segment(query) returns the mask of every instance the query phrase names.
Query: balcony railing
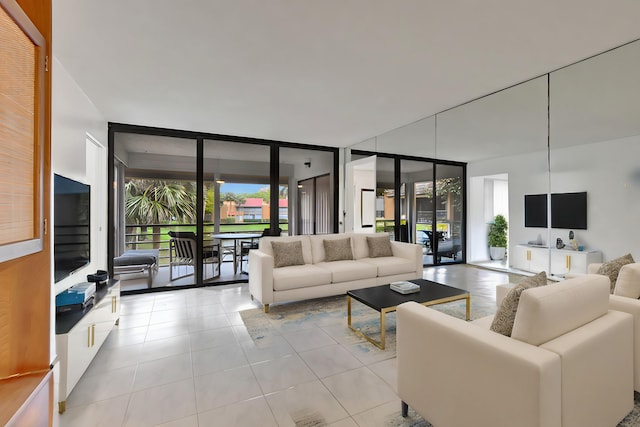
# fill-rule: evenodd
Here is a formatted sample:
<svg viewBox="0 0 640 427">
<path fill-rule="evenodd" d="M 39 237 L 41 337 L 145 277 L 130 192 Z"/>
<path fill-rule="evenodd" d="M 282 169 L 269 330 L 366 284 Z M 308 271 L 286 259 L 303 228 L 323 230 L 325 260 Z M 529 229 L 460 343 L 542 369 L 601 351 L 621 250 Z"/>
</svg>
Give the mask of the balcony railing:
<svg viewBox="0 0 640 427">
<path fill-rule="evenodd" d="M 146 249 L 159 249 L 159 266 L 169 266 L 169 244 L 170 238 L 168 231 L 189 231 L 196 232 L 196 224 L 126 224 L 125 241 L 125 250 Z M 257 223 L 242 223 L 220 224 L 219 233 L 237 233 L 260 232 L 269 227 L 269 223 L 255 222 Z M 205 236 L 214 233 L 214 223 L 205 223 L 203 228 Z M 288 230 L 288 222 L 281 221 L 278 226 L 283 230 L 283 234 L 286 234 Z"/>
</svg>

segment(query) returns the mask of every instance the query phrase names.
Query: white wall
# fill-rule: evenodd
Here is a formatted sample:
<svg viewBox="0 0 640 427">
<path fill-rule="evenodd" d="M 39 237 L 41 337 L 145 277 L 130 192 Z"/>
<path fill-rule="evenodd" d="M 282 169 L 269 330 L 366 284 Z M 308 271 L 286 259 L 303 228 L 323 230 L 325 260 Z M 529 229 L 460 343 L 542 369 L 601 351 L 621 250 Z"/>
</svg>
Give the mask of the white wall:
<svg viewBox="0 0 640 427">
<path fill-rule="evenodd" d="M 106 269 L 106 248 L 107 182 L 106 173 L 107 161 L 106 148 L 108 141 L 107 121 L 71 77 L 55 56 L 52 62 L 52 93 L 51 158 L 52 172 L 86 183 L 91 185 L 91 222 L 92 226 L 91 237 L 91 263 L 67 278 L 53 285 L 53 248 L 51 252 L 51 276 L 52 280 L 51 293 L 52 299 L 51 322 L 51 359 L 55 359 L 55 295 L 68 287 L 86 280 L 86 275 L 100 269 Z M 91 164 L 99 158 L 101 164 Z M 53 219 L 53 204 L 50 211 Z"/>
<path fill-rule="evenodd" d="M 346 183 L 345 188 L 345 208 L 346 212 L 345 219 L 345 231 L 362 232 L 375 232 L 375 228 L 363 228 L 361 219 L 361 189 L 376 189 L 376 156 L 372 156 L 346 163 L 345 179 Z"/>
<path fill-rule="evenodd" d="M 468 261 L 486 260 L 486 233 L 487 229 L 486 224 L 497 212 L 493 212 L 486 218 L 488 214 L 480 207 L 489 201 L 479 201 L 480 195 L 475 192 L 481 190 L 483 199 L 486 192 L 485 184 L 476 180 L 489 176 L 504 174 L 508 175 L 509 231 L 509 254 L 515 245 L 537 239 L 540 234 L 543 241 L 548 244 L 548 236 L 547 229 L 529 228 L 524 228 L 524 194 L 533 194 L 548 193 L 549 183 L 547 151 L 541 151 L 516 156 L 497 158 L 468 164 L 467 171 L 469 190 L 467 196 L 468 209 L 467 213 L 468 229 L 467 246 L 470 250 L 468 257 Z M 491 194 L 492 204 L 496 204 L 492 189 Z"/>
<path fill-rule="evenodd" d="M 615 140 L 571 147 L 551 151 L 551 193 L 587 191 L 587 230 L 574 230 L 576 241 L 589 250 L 601 250 L 606 261 L 631 252 L 636 260 L 640 260 L 640 135 Z M 567 243 L 569 230 L 551 229 L 551 241 L 559 237 Z"/>
</svg>

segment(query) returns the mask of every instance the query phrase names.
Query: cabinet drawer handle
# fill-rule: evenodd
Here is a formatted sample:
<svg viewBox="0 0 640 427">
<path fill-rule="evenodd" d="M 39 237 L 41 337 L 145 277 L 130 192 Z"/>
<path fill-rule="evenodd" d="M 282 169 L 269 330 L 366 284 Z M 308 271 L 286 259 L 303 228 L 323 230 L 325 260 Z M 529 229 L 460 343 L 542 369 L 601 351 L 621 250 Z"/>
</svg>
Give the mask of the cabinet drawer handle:
<svg viewBox="0 0 640 427">
<path fill-rule="evenodd" d="M 529 250 L 527 250 L 526 256 L 526 260 L 529 261 L 531 260 L 531 251 Z"/>
<path fill-rule="evenodd" d="M 568 255 L 566 257 L 566 266 L 567 270 L 570 270 L 571 266 L 571 257 L 572 256 Z"/>
<path fill-rule="evenodd" d="M 91 346 L 94 346 L 95 344 L 95 324 L 91 326 Z"/>
<path fill-rule="evenodd" d="M 88 331 L 87 340 L 88 338 L 87 345 L 89 347 L 91 347 L 91 332 L 92 326 L 88 326 Z"/>
<path fill-rule="evenodd" d="M 112 313 L 115 313 L 116 311 L 116 296 L 112 296 Z"/>
</svg>

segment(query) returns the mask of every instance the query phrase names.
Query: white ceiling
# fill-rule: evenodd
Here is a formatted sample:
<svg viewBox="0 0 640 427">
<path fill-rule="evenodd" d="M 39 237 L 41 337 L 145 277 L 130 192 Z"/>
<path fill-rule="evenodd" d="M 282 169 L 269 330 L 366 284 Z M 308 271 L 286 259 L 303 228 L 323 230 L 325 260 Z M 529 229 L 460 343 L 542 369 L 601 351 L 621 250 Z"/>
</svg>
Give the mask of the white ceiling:
<svg viewBox="0 0 640 427">
<path fill-rule="evenodd" d="M 55 55 L 108 121 L 333 146 L 347 146 L 500 89 L 548 72 L 640 37 L 640 3 L 636 0 L 487 0 L 483 1 L 387 0 L 237 0 L 231 1 L 209 0 L 53 0 L 53 49 Z"/>
</svg>

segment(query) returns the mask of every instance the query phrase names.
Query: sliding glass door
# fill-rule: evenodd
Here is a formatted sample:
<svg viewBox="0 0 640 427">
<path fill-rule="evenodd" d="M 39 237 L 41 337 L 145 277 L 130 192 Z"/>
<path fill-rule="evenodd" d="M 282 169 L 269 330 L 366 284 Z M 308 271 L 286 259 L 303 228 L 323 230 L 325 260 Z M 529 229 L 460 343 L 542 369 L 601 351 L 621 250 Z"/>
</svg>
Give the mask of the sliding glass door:
<svg viewBox="0 0 640 427">
<path fill-rule="evenodd" d="M 113 184 L 113 191 L 109 195 L 109 210 L 114 213 L 109 219 L 109 271 L 121 275 L 123 291 L 144 291 L 171 287 L 247 281 L 248 254 L 264 234 L 312 234 L 336 232 L 337 200 L 337 148 L 306 146 L 245 138 L 115 124 L 109 124 L 109 178 Z M 114 264 L 123 262 L 119 256 L 128 251 L 140 256 L 145 251 L 150 251 L 156 262 L 150 261 L 141 266 L 134 264 L 114 269 Z M 311 184 L 312 193 L 307 201 L 297 188 L 304 183 Z"/>
<path fill-rule="evenodd" d="M 426 159 L 409 158 L 387 154 L 376 153 L 376 232 L 389 232 L 392 239 L 416 243 L 422 246 L 424 265 L 436 265 L 457 262 L 464 262 L 465 249 L 464 244 L 464 181 L 465 165 Z M 351 160 L 363 159 L 375 154 L 353 150 L 351 154 Z"/>
</svg>

